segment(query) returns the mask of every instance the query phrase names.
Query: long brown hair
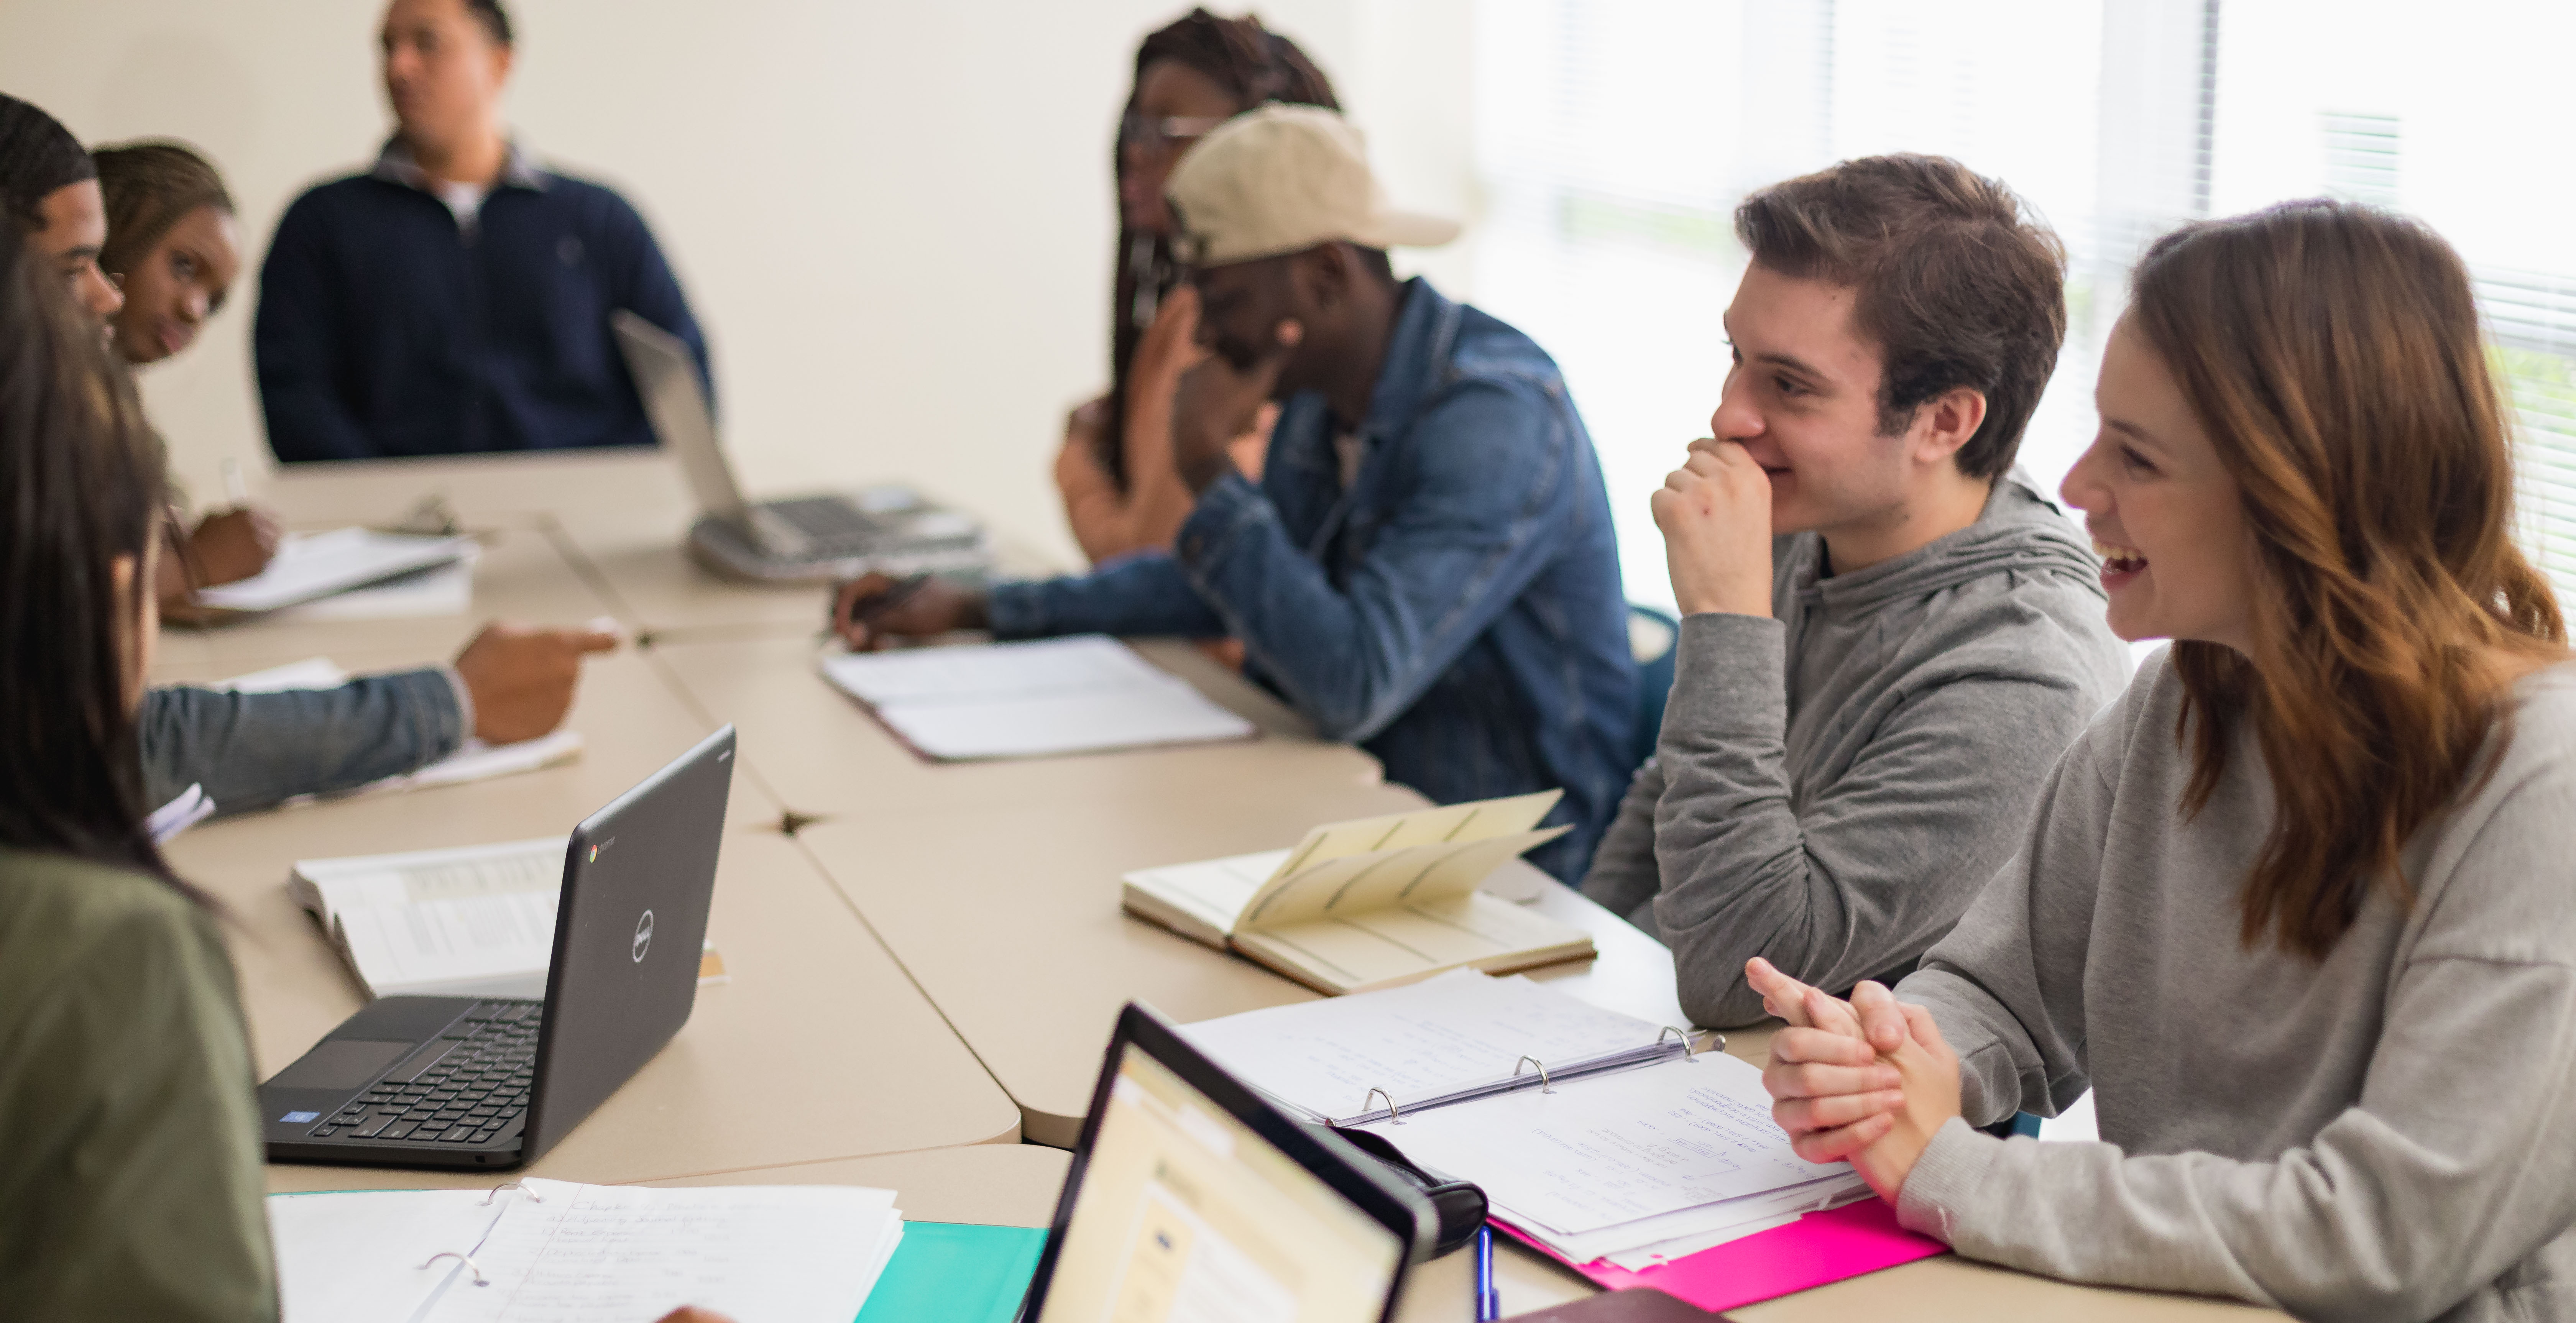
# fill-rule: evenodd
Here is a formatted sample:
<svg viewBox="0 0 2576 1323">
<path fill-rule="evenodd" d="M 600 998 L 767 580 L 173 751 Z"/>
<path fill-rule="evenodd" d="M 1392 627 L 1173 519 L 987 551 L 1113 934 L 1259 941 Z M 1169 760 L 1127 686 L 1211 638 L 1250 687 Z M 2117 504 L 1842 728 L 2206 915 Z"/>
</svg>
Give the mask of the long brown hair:
<svg viewBox="0 0 2576 1323">
<path fill-rule="evenodd" d="M 2268 768 L 2275 801 L 2273 825 L 2242 892 L 2242 939 L 2321 959 L 2350 925 L 2375 878 L 2412 904 L 2397 858 L 2407 839 L 2484 775 L 2506 738 L 2499 676 L 2564 654 L 2565 629 L 2552 590 L 2509 540 L 2513 475 L 2506 414 L 2483 347 L 2469 276 L 2454 250 L 2421 223 L 2358 205 L 2312 200 L 2183 228 L 2156 241 L 2136 271 L 2130 318 L 2175 376 L 2239 489 L 2257 560 L 2250 657 L 2213 642 L 2178 642 L 2172 656 L 2187 693 L 2179 732 L 2196 759 L 2183 807 L 2195 815 L 2214 794 L 2238 731 L 2249 726 Z"/>
<path fill-rule="evenodd" d="M 0 219 L 0 639 L 10 640 L 8 664 L 0 667 L 0 846 L 73 856 L 142 871 L 174 882 L 149 836 L 135 720 L 127 703 L 126 666 L 148 580 L 141 572 L 162 526 L 163 459 L 123 367 L 110 359 L 95 322 L 73 305 L 61 278 L 10 222 Z M 128 593 L 116 590 L 114 566 L 129 557 L 138 571 Z"/>
<path fill-rule="evenodd" d="M 213 206 L 229 214 L 236 208 L 216 168 L 192 147 L 173 141 L 151 141 L 103 147 L 92 153 L 104 200 L 109 232 L 98 258 L 101 269 L 121 277 L 132 273 L 173 225 L 201 206 Z"/>
<path fill-rule="evenodd" d="M 1126 111 L 1132 114 L 1146 69 L 1158 62 L 1171 59 L 1211 79 L 1235 97 L 1237 114 L 1272 101 L 1340 109 L 1329 80 L 1293 40 L 1266 29 L 1254 14 L 1230 20 L 1198 8 L 1146 37 L 1137 52 Z M 1096 458 L 1122 489 L 1126 486 L 1124 435 L 1130 367 L 1137 344 L 1182 272 L 1167 237 L 1126 227 L 1122 212 L 1113 286 L 1112 385 Z M 1124 150 L 1113 144 L 1113 172 L 1123 178 L 1126 167 Z"/>
</svg>

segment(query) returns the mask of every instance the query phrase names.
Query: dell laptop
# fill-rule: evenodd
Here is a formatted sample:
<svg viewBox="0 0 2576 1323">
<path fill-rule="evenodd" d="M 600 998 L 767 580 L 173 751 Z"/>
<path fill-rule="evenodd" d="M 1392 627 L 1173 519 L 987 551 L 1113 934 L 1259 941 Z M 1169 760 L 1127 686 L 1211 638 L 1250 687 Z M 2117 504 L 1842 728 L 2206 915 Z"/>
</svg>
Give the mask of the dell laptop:
<svg viewBox="0 0 2576 1323">
<path fill-rule="evenodd" d="M 544 999 L 396 996 L 372 1001 L 258 1089 L 270 1160 L 399 1167 L 510 1168 L 534 1161 L 586 1117 L 672 1039 L 692 1011 L 733 766 L 736 733 L 729 724 L 573 829 L 566 852 Z"/>
<path fill-rule="evenodd" d="M 1094 1323 L 1102 1319 L 1294 1319 L 1304 1323 L 1384 1323 L 1394 1317 L 1407 1267 L 1430 1251 L 1437 1223 L 1427 1202 L 1373 1160 L 1322 1128 L 1293 1120 L 1190 1046 L 1169 1023 L 1132 1003 L 1122 1012 L 1038 1265 L 1018 1316 L 1020 1323 Z"/>
<path fill-rule="evenodd" d="M 632 311 L 620 309 L 610 319 L 653 431 L 664 447 L 676 454 L 703 513 L 688 535 L 692 554 L 711 569 L 736 578 L 777 582 L 843 580 L 871 571 L 901 574 L 920 572 L 980 574 L 991 562 L 981 526 L 965 515 L 932 505 L 904 487 L 876 487 L 851 495 L 817 495 L 757 503 L 745 502 L 721 445 L 694 358 L 685 343 Z"/>
</svg>

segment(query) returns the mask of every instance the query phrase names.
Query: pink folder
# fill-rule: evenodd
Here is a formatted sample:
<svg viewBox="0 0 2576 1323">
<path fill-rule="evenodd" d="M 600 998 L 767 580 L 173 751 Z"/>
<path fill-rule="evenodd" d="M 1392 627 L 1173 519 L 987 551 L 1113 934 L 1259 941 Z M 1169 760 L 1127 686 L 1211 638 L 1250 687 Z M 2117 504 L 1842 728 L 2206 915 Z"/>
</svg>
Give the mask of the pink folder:
<svg viewBox="0 0 2576 1323">
<path fill-rule="evenodd" d="M 1606 1288 L 1652 1287 L 1702 1309 L 1716 1312 L 1948 1252 L 1946 1244 L 1901 1228 L 1890 1205 L 1874 1198 L 1803 1217 L 1796 1223 L 1755 1234 L 1641 1271 L 1628 1271 L 1605 1260 L 1569 1266 Z M 1544 1253 L 1550 1253 L 1525 1232 L 1498 1221 L 1494 1225 Z"/>
</svg>

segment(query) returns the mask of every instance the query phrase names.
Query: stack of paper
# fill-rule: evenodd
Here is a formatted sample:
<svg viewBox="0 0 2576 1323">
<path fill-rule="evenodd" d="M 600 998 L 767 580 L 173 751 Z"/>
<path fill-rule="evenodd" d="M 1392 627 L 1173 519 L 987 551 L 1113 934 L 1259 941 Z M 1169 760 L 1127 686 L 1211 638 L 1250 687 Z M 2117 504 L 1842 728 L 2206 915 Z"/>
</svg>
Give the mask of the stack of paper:
<svg viewBox="0 0 2576 1323">
<path fill-rule="evenodd" d="M 1184 1027 L 1189 1040 L 1249 1083 L 1310 1116 L 1378 1132 L 1419 1164 L 1482 1185 L 1497 1216 L 1572 1263 L 1642 1268 L 1787 1223 L 1803 1213 L 1864 1197 L 1868 1189 L 1847 1165 L 1816 1165 L 1797 1158 L 1772 1118 L 1758 1070 L 1723 1053 L 1688 1054 L 1664 1028 L 1576 1001 L 1543 985 L 1461 971 L 1411 986 L 1237 1015 Z M 1375 1088 L 1396 1098 L 1395 1116 L 1368 1093 Z"/>
<path fill-rule="evenodd" d="M 1541 1076 L 1521 1058 L 1532 1058 L 1555 1082 L 1677 1058 L 1689 1052 L 1684 1035 L 1566 997 L 1518 975 L 1498 978 L 1463 968 L 1416 984 L 1335 999 L 1268 1008 L 1182 1026 L 1183 1035 L 1251 1086 L 1313 1119 L 1343 1126 L 1388 1118 L 1387 1100 L 1402 1114 L 1521 1088 L 1539 1088 Z"/>
<path fill-rule="evenodd" d="M 868 705 L 894 733 L 925 756 L 942 761 L 1042 756 L 1247 738 L 1257 733 L 1252 723 L 1208 700 L 1187 682 L 1148 663 L 1124 645 L 1104 636 L 1086 635 L 1051 640 L 823 656 L 820 664 L 827 681 Z"/>
<path fill-rule="evenodd" d="M 202 589 L 196 599 L 203 606 L 229 611 L 262 612 L 282 609 L 457 561 L 473 544 L 470 538 L 381 533 L 362 527 L 314 534 L 291 534 L 282 540 L 266 569 L 249 579 Z"/>
<path fill-rule="evenodd" d="M 523 1177 L 519 1189 L 452 1191 L 366 1191 L 270 1196 L 267 1204 L 285 1323 L 636 1323 L 691 1304 L 751 1323 L 846 1323 L 857 1316 L 902 1239 L 903 1221 L 891 1190 L 824 1186 L 679 1188 L 605 1187 Z"/>
<path fill-rule="evenodd" d="M 298 861 L 287 884 L 290 898 L 316 916 L 369 997 L 399 995 L 477 996 L 533 999 L 543 997 L 553 949 L 567 838 L 551 838 L 420 852 Z M 726 980 L 723 962 L 709 941 L 702 955 L 701 986 Z"/>
</svg>

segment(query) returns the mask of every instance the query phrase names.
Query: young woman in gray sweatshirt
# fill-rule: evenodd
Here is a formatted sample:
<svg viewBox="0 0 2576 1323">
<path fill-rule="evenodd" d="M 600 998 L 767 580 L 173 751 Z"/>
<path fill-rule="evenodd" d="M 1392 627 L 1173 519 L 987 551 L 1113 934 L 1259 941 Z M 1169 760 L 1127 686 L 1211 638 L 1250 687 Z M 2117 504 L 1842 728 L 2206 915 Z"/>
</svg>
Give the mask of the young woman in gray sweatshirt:
<svg viewBox="0 0 2576 1323">
<path fill-rule="evenodd" d="M 2176 638 L 2054 768 L 2021 850 L 1894 993 L 1865 983 L 1848 1006 L 1756 962 L 1751 980 L 1795 1026 L 1776 1037 L 1767 1074 L 1778 1118 L 1811 1160 L 1849 1156 L 1909 1224 L 1971 1256 L 2068 1279 L 2238 1297 L 2311 1318 L 2491 1320 L 2576 1318 L 2576 679 L 2551 590 L 2511 546 L 2509 444 L 2465 269 L 2443 241 L 2415 223 L 2346 204 L 2304 203 L 2184 229 L 2151 248 L 2102 368 L 2102 435 L 2064 485 L 2104 544 L 2111 626 L 2124 636 Z M 2000 1141 L 1971 1128 L 2025 1109 L 2051 1114 L 2092 1089 L 2101 1143 Z"/>
</svg>

